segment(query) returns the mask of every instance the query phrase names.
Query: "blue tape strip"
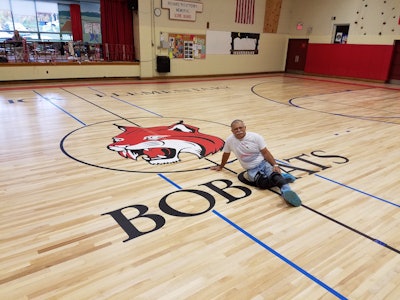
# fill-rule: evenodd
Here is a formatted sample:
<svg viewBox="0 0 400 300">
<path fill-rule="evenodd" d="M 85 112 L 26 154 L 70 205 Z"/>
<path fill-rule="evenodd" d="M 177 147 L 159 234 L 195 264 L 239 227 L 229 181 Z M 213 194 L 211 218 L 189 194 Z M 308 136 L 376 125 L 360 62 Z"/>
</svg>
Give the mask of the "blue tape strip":
<svg viewBox="0 0 400 300">
<path fill-rule="evenodd" d="M 374 240 L 374 241 L 379 244 L 383 246 L 387 246 L 387 244 L 382 241 L 381 241 L 377 239 Z"/>
<path fill-rule="evenodd" d="M 159 176 L 168 182 L 172 185 L 179 189 L 182 189 L 182 187 L 181 187 L 177 184 L 175 183 L 171 180 L 166 177 L 162 174 L 158 174 L 158 176 Z"/>
<path fill-rule="evenodd" d="M 85 126 L 88 124 L 86 124 L 70 113 L 58 105 L 56 104 L 46 97 L 35 91 L 32 91 L 44 99 L 48 102 L 62 111 L 83 125 Z"/>
<path fill-rule="evenodd" d="M 309 273 L 300 267 L 295 264 L 285 257 L 265 244 L 243 229 L 215 210 L 212 210 L 213 213 L 222 219 L 254 241 L 282 260 L 315 282 L 340 299 L 348 299 L 342 295 Z M 159 173 L 158 176 L 170 183 L 172 185 L 179 189 L 183 188 L 162 174 Z"/>
<path fill-rule="evenodd" d="M 352 187 L 346 185 L 334 180 L 328 178 L 320 175 L 318 174 L 313 174 L 316 176 L 326 180 L 337 184 L 352 190 L 363 194 L 381 201 L 385 202 L 389 204 L 400 208 L 400 205 L 384 199 L 373 195 L 362 191 Z"/>
<path fill-rule="evenodd" d="M 212 212 L 238 230 L 257 243 L 282 260 L 318 284 L 334 295 L 340 299 L 347 299 L 347 298 L 324 283 L 288 259 L 262 242 L 252 235 L 240 227 L 218 212 L 214 210 Z"/>
</svg>

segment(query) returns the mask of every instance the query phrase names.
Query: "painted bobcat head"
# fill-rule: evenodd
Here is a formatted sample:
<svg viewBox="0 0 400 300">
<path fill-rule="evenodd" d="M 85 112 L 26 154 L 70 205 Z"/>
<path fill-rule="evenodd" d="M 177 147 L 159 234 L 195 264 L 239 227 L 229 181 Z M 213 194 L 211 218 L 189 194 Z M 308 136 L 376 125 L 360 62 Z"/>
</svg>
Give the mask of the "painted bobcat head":
<svg viewBox="0 0 400 300">
<path fill-rule="evenodd" d="M 168 126 L 161 126 L 144 128 L 135 126 L 121 126 L 115 125 L 120 129 L 124 131 L 113 138 L 114 143 L 108 145 L 108 149 L 119 153 L 122 157 L 136 160 L 140 156 L 150 164 L 155 165 L 173 163 L 180 161 L 179 156 L 180 153 L 190 153 L 196 155 L 199 159 L 217 152 L 223 148 L 224 141 L 217 137 L 199 132 L 199 128 L 186 124 L 182 121 Z"/>
</svg>

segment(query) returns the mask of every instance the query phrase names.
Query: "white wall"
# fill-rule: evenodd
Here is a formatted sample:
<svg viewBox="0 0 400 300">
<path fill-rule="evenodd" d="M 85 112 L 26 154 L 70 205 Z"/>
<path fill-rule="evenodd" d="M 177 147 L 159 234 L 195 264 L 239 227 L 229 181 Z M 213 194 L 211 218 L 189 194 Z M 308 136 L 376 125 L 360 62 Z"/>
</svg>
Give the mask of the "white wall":
<svg viewBox="0 0 400 300">
<path fill-rule="evenodd" d="M 333 34 L 333 28 L 334 24 L 350 24 L 348 43 L 353 44 L 380 44 L 393 45 L 394 40 L 400 40 L 400 26 L 398 23 L 400 16 L 400 0 L 388 0 L 384 1 L 372 0 L 283 0 L 278 33 L 284 34 L 288 34 L 293 38 L 309 38 L 310 43 L 331 43 Z M 303 30 L 296 30 L 297 23 L 303 23 Z M 335 16 L 335 20 L 331 19 Z"/>
<path fill-rule="evenodd" d="M 380 44 L 393 45 L 394 40 L 400 40 L 400 26 L 398 22 L 400 15 L 400 0 L 394 0 L 381 1 L 375 0 L 282 0 L 282 5 L 277 34 L 269 34 L 263 33 L 265 7 L 266 0 L 255 0 L 255 23 L 250 25 L 234 23 L 236 0 L 189 0 L 203 3 L 203 13 L 197 13 L 195 22 L 169 20 L 168 9 L 162 9 L 162 14 L 158 17 L 154 16 L 153 11 L 156 7 L 161 8 L 161 0 L 139 0 L 139 10 L 134 16 L 134 33 L 136 58 L 140 61 L 140 65 L 120 65 L 112 66 L 108 65 L 40 66 L 32 66 L 14 67 L 10 64 L 0 66 L 0 80 L 13 80 L 67 78 L 122 77 L 135 77 L 146 78 L 159 77 L 237 74 L 284 71 L 288 38 L 308 38 L 311 43 L 331 43 L 334 24 L 350 24 L 348 43 L 359 44 Z M 157 73 L 156 68 L 156 55 L 167 55 L 166 50 L 160 48 L 160 32 L 207 35 L 207 30 L 227 32 L 239 32 L 260 33 L 259 55 L 249 55 L 207 54 L 205 59 L 186 60 L 182 59 L 171 59 L 171 73 Z M 300 22 L 304 25 L 302 30 L 296 30 L 296 25 Z"/>
<path fill-rule="evenodd" d="M 170 20 L 168 9 L 162 9 L 162 15 L 157 17 L 152 13 L 155 8 L 162 8 L 161 0 L 139 0 L 139 20 L 146 19 L 139 22 L 143 25 L 140 31 L 141 55 L 140 60 L 142 67 L 141 77 L 149 77 L 150 73 L 152 77 L 163 76 L 192 76 L 270 72 L 283 71 L 285 66 L 286 53 L 288 38 L 288 34 L 263 34 L 265 6 L 265 0 L 255 0 L 255 19 L 254 24 L 241 24 L 235 23 L 236 1 L 230 0 L 203 0 L 198 2 L 203 3 L 203 12 L 197 13 L 195 22 L 188 21 Z M 260 33 L 259 50 L 258 55 L 207 54 L 205 59 L 188 60 L 171 58 L 171 72 L 159 74 L 156 70 L 156 57 L 160 55 L 164 56 L 168 55 L 168 51 L 160 47 L 160 38 L 161 32 L 176 34 L 191 34 L 206 35 L 208 30 L 226 32 L 239 32 Z M 149 59 L 153 60 L 150 67 Z M 151 37 L 151 43 L 147 40 Z"/>
<path fill-rule="evenodd" d="M 43 64 L 39 65 L 27 64 L 16 66 L 12 64 L 2 64 L 0 68 L 0 81 L 36 80 L 55 79 L 64 79 L 95 78 L 114 78 L 119 77 L 121 78 L 138 77 L 140 69 L 140 65 L 117 63 L 104 63 L 100 64 L 84 63 L 80 64 L 76 63 L 70 63 L 68 64 Z"/>
</svg>

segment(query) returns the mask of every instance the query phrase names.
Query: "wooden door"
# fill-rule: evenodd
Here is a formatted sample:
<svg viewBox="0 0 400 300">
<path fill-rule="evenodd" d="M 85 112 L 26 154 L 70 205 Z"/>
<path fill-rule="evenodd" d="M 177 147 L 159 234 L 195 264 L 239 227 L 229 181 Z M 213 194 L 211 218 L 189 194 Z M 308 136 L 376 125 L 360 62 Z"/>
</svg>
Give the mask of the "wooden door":
<svg viewBox="0 0 400 300">
<path fill-rule="evenodd" d="M 288 49 L 287 54 L 285 71 L 288 72 L 302 73 L 304 71 L 306 60 L 308 45 L 308 39 L 289 39 Z"/>
<path fill-rule="evenodd" d="M 400 40 L 395 41 L 395 42 L 392 59 L 390 72 L 389 77 L 389 82 L 391 83 L 395 83 L 400 84 Z"/>
</svg>

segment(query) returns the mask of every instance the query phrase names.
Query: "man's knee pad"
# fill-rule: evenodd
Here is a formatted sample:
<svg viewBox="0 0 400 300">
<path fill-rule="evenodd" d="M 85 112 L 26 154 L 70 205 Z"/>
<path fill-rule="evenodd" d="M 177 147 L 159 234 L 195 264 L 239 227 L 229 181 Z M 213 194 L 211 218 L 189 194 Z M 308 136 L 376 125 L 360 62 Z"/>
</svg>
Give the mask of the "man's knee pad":
<svg viewBox="0 0 400 300">
<path fill-rule="evenodd" d="M 270 181 L 273 186 L 278 186 L 280 188 L 285 184 L 287 184 L 287 181 L 280 173 L 274 172 L 270 175 Z"/>
<path fill-rule="evenodd" d="M 254 179 L 255 185 L 260 188 L 263 189 L 267 189 L 273 186 L 273 185 L 271 182 L 270 177 L 268 177 L 260 173 L 257 173 Z"/>
</svg>

